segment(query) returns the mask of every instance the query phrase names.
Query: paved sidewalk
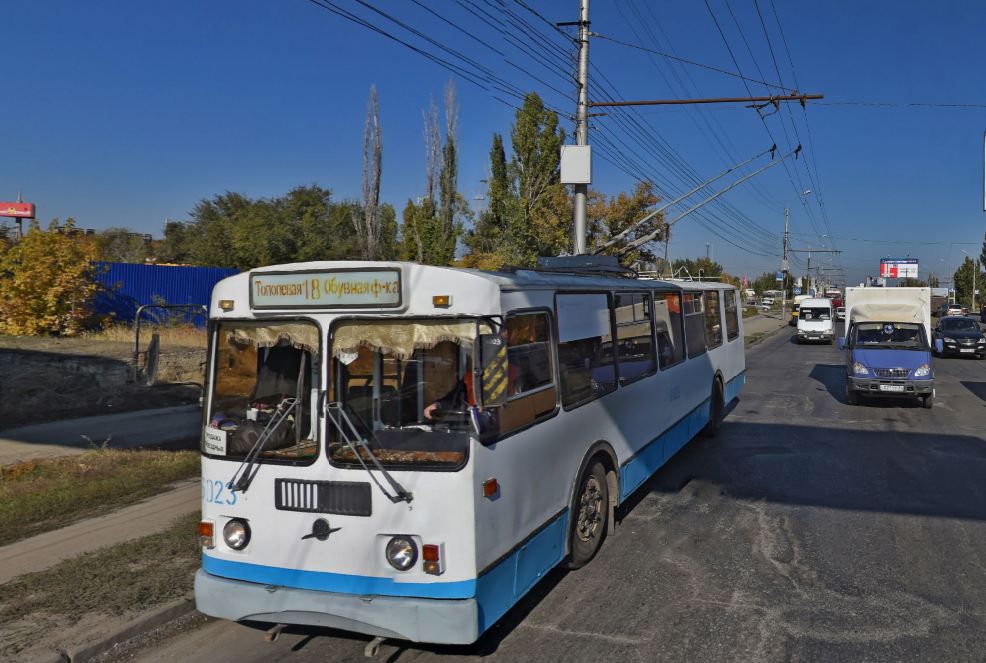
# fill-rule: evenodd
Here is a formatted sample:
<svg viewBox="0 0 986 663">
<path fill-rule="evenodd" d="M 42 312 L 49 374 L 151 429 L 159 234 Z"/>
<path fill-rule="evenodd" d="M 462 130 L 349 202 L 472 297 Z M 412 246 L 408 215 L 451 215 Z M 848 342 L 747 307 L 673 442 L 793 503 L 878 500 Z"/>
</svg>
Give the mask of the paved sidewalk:
<svg viewBox="0 0 986 663">
<path fill-rule="evenodd" d="M 0 466 L 32 459 L 80 453 L 95 445 L 99 446 L 108 440 L 111 448 L 127 448 L 173 444 L 197 438 L 200 434 L 201 410 L 196 404 L 66 420 L 0 430 Z"/>
<path fill-rule="evenodd" d="M 117 544 L 162 530 L 180 516 L 197 511 L 200 507 L 201 483 L 198 479 L 181 483 L 178 487 L 128 507 L 100 516 L 84 520 L 60 529 L 35 536 L 0 548 L 0 585 L 19 575 L 44 570 L 62 561 L 100 548 Z"/>
<path fill-rule="evenodd" d="M 750 346 L 749 339 L 756 337 L 761 338 L 765 335 L 788 326 L 788 321 L 781 318 L 780 312 L 769 312 L 753 316 L 744 319 L 744 335 L 747 340 L 747 345 Z"/>
</svg>

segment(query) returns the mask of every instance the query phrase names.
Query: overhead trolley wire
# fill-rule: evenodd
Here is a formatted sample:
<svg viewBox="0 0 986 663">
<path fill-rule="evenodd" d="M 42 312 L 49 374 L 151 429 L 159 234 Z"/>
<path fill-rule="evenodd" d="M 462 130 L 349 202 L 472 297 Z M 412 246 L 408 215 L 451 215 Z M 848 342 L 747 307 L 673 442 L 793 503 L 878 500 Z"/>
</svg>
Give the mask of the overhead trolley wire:
<svg viewBox="0 0 986 663">
<path fill-rule="evenodd" d="M 665 52 L 649 48 L 636 44 L 628 42 L 603 34 L 592 32 L 591 37 L 604 40 L 652 54 L 674 61 L 698 67 L 715 72 L 736 78 L 789 92 L 794 90 L 781 85 L 751 78 L 735 72 L 681 57 Z"/>
<path fill-rule="evenodd" d="M 798 173 L 795 169 L 794 176 L 786 163 L 783 166 L 794 191 L 801 203 L 817 236 L 821 240 L 823 233 L 819 230 L 817 222 L 809 207 L 801 193 L 805 190 L 803 186 L 799 187 L 794 180 Z M 719 21 L 708 0 L 704 0 L 705 5 L 710 16 L 737 70 L 742 73 L 742 69 L 739 64 Z M 777 142 L 773 135 L 762 114 L 758 114 L 762 124 L 773 142 Z M 753 96 L 748 84 L 744 80 L 743 83 L 749 95 Z"/>
<path fill-rule="evenodd" d="M 694 113 L 689 117 L 714 151 L 716 147 L 707 139 L 710 135 L 725 156 L 719 155 L 722 162 L 725 166 L 738 160 L 735 146 L 715 116 L 705 114 L 711 108 L 704 106 L 698 106 L 694 109 L 688 109 L 682 112 L 696 113 L 708 132 L 702 132 Z M 638 25 L 656 46 L 662 46 L 657 36 L 651 29 L 651 23 L 660 31 L 672 55 L 676 55 L 671 41 L 648 2 L 643 4 L 650 16 L 649 20 L 644 17 L 635 0 L 629 0 L 628 7 L 636 15 L 636 21 L 631 21 L 617 3 L 617 8 L 621 17 L 640 42 L 644 40 L 637 31 Z M 683 80 L 682 75 L 690 82 L 694 98 L 702 96 L 688 69 L 681 64 L 673 62 L 666 63 L 668 69 L 674 78 L 683 97 L 690 97 L 690 91 Z M 753 180 L 751 184 L 751 191 L 768 210 L 772 206 L 760 182 Z M 670 87 L 675 87 L 664 73 L 654 55 L 648 55 L 651 63 Z M 712 126 L 713 122 L 723 134 L 722 138 Z M 646 114 L 638 110 L 638 115 Z"/>
</svg>

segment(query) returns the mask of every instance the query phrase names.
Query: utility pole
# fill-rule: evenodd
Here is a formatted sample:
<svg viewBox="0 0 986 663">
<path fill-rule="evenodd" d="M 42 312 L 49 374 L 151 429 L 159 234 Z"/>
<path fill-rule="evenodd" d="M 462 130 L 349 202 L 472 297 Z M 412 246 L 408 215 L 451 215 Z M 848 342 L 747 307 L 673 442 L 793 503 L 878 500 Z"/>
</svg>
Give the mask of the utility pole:
<svg viewBox="0 0 986 663">
<path fill-rule="evenodd" d="M 589 25 L 589 0 L 580 0 L 579 35 L 579 44 L 578 83 L 579 87 L 576 118 L 576 144 L 580 146 L 588 145 L 588 113 Z M 573 246 L 575 255 L 581 255 L 586 253 L 587 238 L 587 184 L 575 184 Z"/>
<path fill-rule="evenodd" d="M 787 321 L 786 302 L 786 287 L 789 268 L 788 255 L 789 229 L 789 208 L 785 207 L 783 246 L 782 271 L 784 275 L 784 279 L 782 282 L 782 321 Z"/>
</svg>

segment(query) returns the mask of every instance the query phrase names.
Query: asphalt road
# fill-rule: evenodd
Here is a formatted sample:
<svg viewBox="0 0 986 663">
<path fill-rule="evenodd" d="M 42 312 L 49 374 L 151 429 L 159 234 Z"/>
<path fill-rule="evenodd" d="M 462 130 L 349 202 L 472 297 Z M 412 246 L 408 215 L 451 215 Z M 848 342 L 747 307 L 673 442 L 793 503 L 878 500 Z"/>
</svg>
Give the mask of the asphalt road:
<svg viewBox="0 0 986 663">
<path fill-rule="evenodd" d="M 384 643 L 378 661 L 464 660 L 485 657 L 506 661 L 675 661 L 692 660 L 817 661 L 982 660 L 986 649 L 986 360 L 934 359 L 939 391 L 930 412 L 913 403 L 888 401 L 853 408 L 845 403 L 843 356 L 835 346 L 798 346 L 786 329 L 748 351 L 748 382 L 719 439 L 693 441 L 643 488 L 596 559 L 580 572 L 554 572 L 472 648 L 452 648 Z M 120 656 L 145 661 L 358 661 L 369 638 L 326 630 L 295 628 L 268 645 L 261 630 L 231 623 L 193 621 Z"/>
</svg>

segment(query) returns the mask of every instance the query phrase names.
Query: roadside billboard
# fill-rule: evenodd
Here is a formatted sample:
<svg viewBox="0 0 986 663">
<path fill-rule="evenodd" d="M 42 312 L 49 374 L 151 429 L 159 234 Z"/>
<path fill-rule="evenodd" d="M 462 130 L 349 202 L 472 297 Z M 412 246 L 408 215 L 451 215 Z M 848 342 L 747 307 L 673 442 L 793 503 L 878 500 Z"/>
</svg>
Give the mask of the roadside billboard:
<svg viewBox="0 0 986 663">
<path fill-rule="evenodd" d="M 35 206 L 33 203 L 17 202 L 0 202 L 0 217 L 23 218 L 31 219 L 35 218 Z"/>
<path fill-rule="evenodd" d="M 916 259 L 900 259 L 886 258 L 881 260 L 880 269 L 880 276 L 884 278 L 918 278 L 918 265 L 919 261 Z"/>
</svg>

